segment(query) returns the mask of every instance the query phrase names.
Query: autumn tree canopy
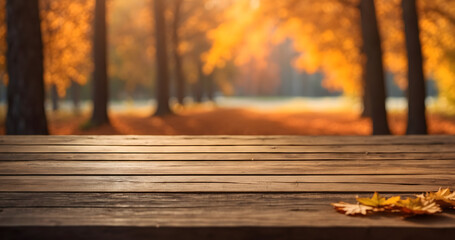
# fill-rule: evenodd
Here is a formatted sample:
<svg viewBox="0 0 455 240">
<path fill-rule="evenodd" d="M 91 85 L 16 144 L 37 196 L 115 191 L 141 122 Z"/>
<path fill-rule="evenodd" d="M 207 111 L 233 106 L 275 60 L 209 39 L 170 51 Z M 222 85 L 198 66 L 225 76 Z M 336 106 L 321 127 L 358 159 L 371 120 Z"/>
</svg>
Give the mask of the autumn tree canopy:
<svg viewBox="0 0 455 240">
<path fill-rule="evenodd" d="M 212 47 L 206 56 L 205 72 L 210 72 L 217 68 L 223 68 L 228 61 L 234 61 L 236 65 L 241 66 L 253 58 L 259 69 L 270 54 L 271 44 L 277 45 L 287 38 L 292 39 L 295 48 L 300 54 L 293 63 L 296 68 L 309 72 L 322 71 L 325 75 L 324 86 L 331 89 L 341 90 L 348 95 L 362 95 L 362 40 L 360 32 L 359 0 L 323 0 L 319 1 L 303 0 L 293 0 L 275 1 L 271 0 L 253 1 L 238 1 L 232 3 L 224 13 L 222 23 L 216 29 L 209 31 L 208 36 L 212 43 Z M 453 101 L 455 94 L 454 58 L 455 42 L 455 2 L 443 0 L 431 1 L 419 0 L 418 5 L 425 70 L 426 75 L 437 82 L 441 96 Z M 404 89 L 407 87 L 407 62 L 401 6 L 401 0 L 376 1 L 382 41 L 384 48 L 384 59 L 386 70 L 394 74 L 395 82 Z"/>
<path fill-rule="evenodd" d="M 267 0 L 209 0 L 199 1 L 181 0 L 181 5 L 178 29 L 179 41 L 177 48 L 182 58 L 181 68 L 186 82 L 193 83 L 199 78 L 197 60 L 201 60 L 205 76 L 217 70 L 217 81 L 228 94 L 231 73 L 236 71 L 237 77 L 257 81 L 257 86 L 276 85 L 279 80 L 277 73 L 279 66 L 274 60 L 273 52 L 275 47 L 289 40 L 298 54 L 292 61 L 293 67 L 309 73 L 322 72 L 325 78 L 323 85 L 328 89 L 341 90 L 347 95 L 359 96 L 363 94 L 362 81 L 364 55 L 362 51 L 362 41 L 360 23 L 359 0 L 285 0 L 281 1 Z M 42 0 L 40 5 L 45 55 L 45 85 L 56 85 L 62 97 L 72 81 L 84 85 L 90 77 L 94 66 L 91 62 L 94 0 Z M 136 0 L 132 1 L 112 0 L 108 3 L 110 78 L 125 81 L 125 90 L 132 93 L 137 86 L 153 87 L 155 81 L 154 32 L 152 0 Z M 427 78 L 435 80 L 439 88 L 440 96 L 455 103 L 455 2 L 444 0 L 418 0 L 418 6 L 425 74 Z M 396 83 L 403 89 L 407 88 L 407 61 L 401 5 L 401 0 L 376 1 L 386 71 L 393 74 Z M 5 39 L 6 27 L 3 20 L 5 16 L 4 6 L 5 0 L 0 0 L 0 75 L 5 76 Z M 170 0 L 164 14 L 170 29 L 176 13 Z M 170 62 L 171 76 L 175 75 L 174 63 Z M 170 55 L 173 49 L 167 49 Z"/>
</svg>

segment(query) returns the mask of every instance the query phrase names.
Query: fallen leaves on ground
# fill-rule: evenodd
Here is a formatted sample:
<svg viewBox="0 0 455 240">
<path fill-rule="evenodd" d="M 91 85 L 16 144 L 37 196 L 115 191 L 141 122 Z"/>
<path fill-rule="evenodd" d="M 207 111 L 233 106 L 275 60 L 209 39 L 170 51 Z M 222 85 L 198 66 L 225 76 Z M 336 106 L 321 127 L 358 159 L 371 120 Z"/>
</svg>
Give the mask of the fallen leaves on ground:
<svg viewBox="0 0 455 240">
<path fill-rule="evenodd" d="M 381 212 L 387 213 L 398 214 L 405 217 L 410 217 L 420 215 L 431 215 L 441 213 L 443 209 L 455 208 L 455 192 L 452 192 L 449 188 L 445 189 L 440 188 L 438 192 L 430 192 L 419 195 L 415 198 L 410 198 L 404 199 L 400 196 L 394 196 L 389 198 L 381 197 L 376 191 L 371 198 L 362 198 L 356 197 L 357 204 L 353 204 L 342 202 L 331 204 L 334 206 L 335 210 L 349 216 L 368 215 Z"/>
<path fill-rule="evenodd" d="M 164 117 L 152 117 L 152 111 L 141 109 L 110 112 L 111 124 L 88 129 L 80 127 L 90 119 L 90 112 L 86 111 L 77 116 L 69 112 L 62 111 L 48 114 L 49 129 L 52 135 L 312 135 L 343 135 L 347 136 L 358 135 L 371 135 L 371 121 L 366 118 L 360 118 L 357 112 L 347 112 L 333 111 L 329 112 L 293 111 L 263 111 L 250 108 L 207 108 L 191 106 L 181 110 L 175 115 Z M 435 113 L 428 113 L 429 134 L 455 134 L 455 116 L 444 115 Z M 406 133 L 406 113 L 389 113 L 390 130 L 395 134 L 401 135 Z M 0 119 L 0 134 L 4 134 L 4 125 Z"/>
</svg>

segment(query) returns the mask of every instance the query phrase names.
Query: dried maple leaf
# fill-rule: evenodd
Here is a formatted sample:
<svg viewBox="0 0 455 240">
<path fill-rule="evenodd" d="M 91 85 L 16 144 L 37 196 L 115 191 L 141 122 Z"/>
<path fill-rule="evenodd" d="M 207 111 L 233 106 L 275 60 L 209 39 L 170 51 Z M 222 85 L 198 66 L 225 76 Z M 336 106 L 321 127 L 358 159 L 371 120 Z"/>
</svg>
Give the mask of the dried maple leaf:
<svg viewBox="0 0 455 240">
<path fill-rule="evenodd" d="M 393 207 L 394 206 L 400 201 L 401 197 L 399 196 L 395 196 L 387 199 L 384 197 L 380 197 L 380 195 L 376 192 L 375 192 L 372 198 L 362 198 L 356 197 L 357 201 L 361 204 L 367 206 L 373 207 L 379 210 L 389 207 Z"/>
<path fill-rule="evenodd" d="M 408 198 L 405 200 L 401 200 L 397 203 L 397 207 L 399 207 L 402 213 L 403 213 L 410 216 L 419 215 L 431 215 L 433 214 L 442 212 L 441 208 L 440 207 L 436 202 L 432 201 L 427 201 L 421 198 L 416 198 L 414 199 Z"/>
<path fill-rule="evenodd" d="M 443 208 L 455 208 L 455 192 L 451 192 L 449 188 L 444 189 L 440 188 L 437 192 L 429 192 L 425 194 L 418 195 L 417 197 L 422 199 L 425 201 L 435 202 Z"/>
<path fill-rule="evenodd" d="M 373 207 L 361 205 L 362 204 L 352 204 L 341 202 L 339 203 L 334 203 L 332 204 L 337 211 L 346 215 L 351 215 L 349 216 L 358 215 L 366 215 L 373 210 Z"/>
</svg>

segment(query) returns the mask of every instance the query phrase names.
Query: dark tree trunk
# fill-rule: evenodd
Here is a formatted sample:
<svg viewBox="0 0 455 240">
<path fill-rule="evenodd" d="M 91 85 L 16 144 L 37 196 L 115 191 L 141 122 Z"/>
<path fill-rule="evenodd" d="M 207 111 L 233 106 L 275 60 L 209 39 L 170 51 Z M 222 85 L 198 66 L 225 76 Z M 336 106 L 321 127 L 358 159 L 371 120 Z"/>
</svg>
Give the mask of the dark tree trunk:
<svg viewBox="0 0 455 240">
<path fill-rule="evenodd" d="M 75 115 L 79 115 L 80 113 L 80 91 L 81 87 L 79 83 L 72 81 L 71 90 L 71 95 L 73 103 L 73 111 Z"/>
<path fill-rule="evenodd" d="M 193 98 L 195 103 L 202 103 L 203 101 L 203 94 L 201 81 L 199 78 L 196 83 L 193 84 Z"/>
<path fill-rule="evenodd" d="M 366 87 L 364 86 L 364 92 L 362 98 L 362 103 L 363 107 L 361 115 L 362 118 L 371 118 L 372 115 L 371 112 L 369 101 L 370 101 L 369 96 L 366 92 Z M 363 84 L 366 85 L 365 83 Z"/>
<path fill-rule="evenodd" d="M 214 77 L 214 73 L 213 73 L 206 77 L 207 81 L 206 82 L 206 91 L 207 97 L 209 101 L 215 102 L 215 86 Z"/>
<path fill-rule="evenodd" d="M 3 96 L 4 98 L 3 91 L 4 87 L 3 80 L 4 82 L 3 77 L 0 76 L 0 104 L 3 100 Z"/>
<path fill-rule="evenodd" d="M 203 101 L 204 94 L 204 90 L 205 76 L 202 69 L 202 62 L 198 59 L 196 59 L 197 63 L 198 76 L 197 80 L 193 85 L 193 90 L 194 102 L 198 103 L 202 103 Z"/>
<path fill-rule="evenodd" d="M 51 95 L 52 109 L 54 112 L 59 110 L 59 97 L 57 89 L 57 86 L 54 84 L 52 84 L 51 89 Z"/>
<path fill-rule="evenodd" d="M 360 4 L 361 20 L 363 41 L 366 60 L 365 67 L 366 73 L 365 82 L 367 91 L 366 93 L 369 97 L 369 103 L 366 107 L 371 109 L 371 115 L 373 126 L 373 135 L 388 135 L 390 132 L 387 120 L 387 116 L 385 102 L 386 102 L 385 81 L 383 63 L 381 42 L 377 20 L 374 0 L 362 0 Z"/>
<path fill-rule="evenodd" d="M 405 28 L 406 43 L 408 58 L 408 119 L 407 134 L 427 134 L 426 109 L 425 105 L 426 93 L 426 89 L 423 68 L 423 62 L 418 16 L 416 5 L 416 0 L 402 0 L 403 16 Z"/>
<path fill-rule="evenodd" d="M 164 15 L 165 9 L 165 0 L 154 0 L 154 9 L 156 29 L 156 50 L 157 72 L 157 82 L 156 86 L 157 94 L 157 109 L 154 116 L 162 116 L 172 114 L 169 104 L 170 93 L 169 90 L 169 76 L 168 59 L 167 52 L 166 29 L 166 20 Z"/>
<path fill-rule="evenodd" d="M 91 121 L 92 126 L 97 126 L 105 124 L 109 124 L 108 111 L 108 88 L 107 65 L 107 37 L 106 14 L 106 0 L 96 0 L 95 5 L 95 19 L 94 23 L 95 27 L 94 32 L 94 68 L 93 91 L 93 111 Z"/>
<path fill-rule="evenodd" d="M 180 20 L 181 8 L 184 0 L 175 0 L 174 3 L 174 20 L 172 29 L 173 41 L 173 49 L 175 65 L 176 91 L 177 100 L 180 105 L 184 105 L 185 91 L 185 79 L 183 71 L 183 64 L 182 57 L 179 51 L 180 38 L 179 34 Z"/>
<path fill-rule="evenodd" d="M 44 103 L 45 96 L 44 89 L 44 81 L 43 76 L 44 72 L 43 61 L 43 46 L 41 34 L 39 10 L 39 0 L 7 0 L 6 6 L 7 16 L 7 42 L 8 46 L 7 55 L 7 67 L 9 76 L 8 93 L 8 108 L 6 124 L 6 134 L 15 135 L 25 135 L 48 134 L 48 131 Z"/>
<path fill-rule="evenodd" d="M 362 105 L 363 107 L 361 115 L 362 118 L 371 118 L 371 111 L 369 101 L 370 101 L 368 93 L 367 85 L 366 81 L 368 80 L 366 76 L 366 64 L 364 63 L 362 63 L 362 70 L 361 81 L 363 93 L 362 94 Z M 361 50 L 361 54 L 365 56 L 365 52 L 363 44 L 362 45 Z"/>
</svg>

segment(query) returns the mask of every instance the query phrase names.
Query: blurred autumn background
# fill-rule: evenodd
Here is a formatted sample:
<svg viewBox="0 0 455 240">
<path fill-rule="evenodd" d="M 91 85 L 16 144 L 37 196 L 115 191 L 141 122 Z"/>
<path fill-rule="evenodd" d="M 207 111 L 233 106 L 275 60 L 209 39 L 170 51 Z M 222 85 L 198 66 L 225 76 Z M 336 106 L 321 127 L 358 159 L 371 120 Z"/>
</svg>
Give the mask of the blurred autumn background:
<svg viewBox="0 0 455 240">
<path fill-rule="evenodd" d="M 455 0 L 176 0 L 0 0 L 0 134 L 149 134 L 172 135 L 214 134 L 357 135 L 382 134 L 455 134 Z"/>
</svg>

